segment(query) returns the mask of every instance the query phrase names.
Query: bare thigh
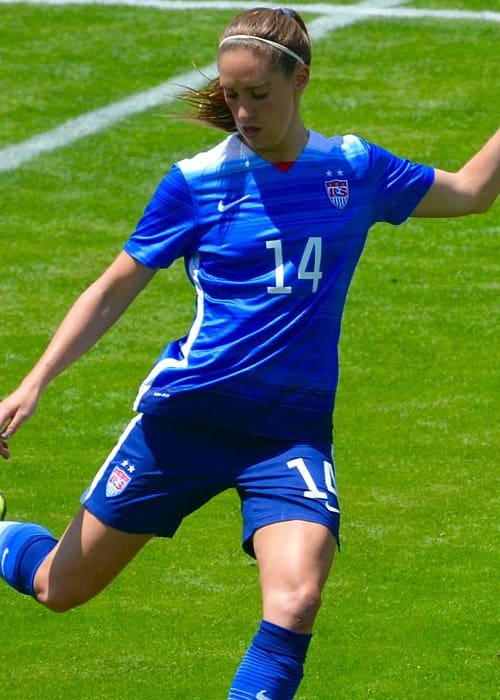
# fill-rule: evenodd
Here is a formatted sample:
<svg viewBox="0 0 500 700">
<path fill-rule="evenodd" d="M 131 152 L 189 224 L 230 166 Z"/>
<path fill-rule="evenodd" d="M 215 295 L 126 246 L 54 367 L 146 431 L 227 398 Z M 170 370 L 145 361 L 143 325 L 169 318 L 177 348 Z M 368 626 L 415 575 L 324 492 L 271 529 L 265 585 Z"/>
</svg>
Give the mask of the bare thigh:
<svg viewBox="0 0 500 700">
<path fill-rule="evenodd" d="M 54 611 L 64 611 L 84 603 L 102 591 L 123 569 L 134 557 L 153 535 L 136 534 L 126 533 L 107 526 L 83 507 L 69 526 L 56 546 L 49 554 L 37 571 L 34 581 L 34 589 L 37 600 Z"/>
<path fill-rule="evenodd" d="M 310 633 L 321 602 L 321 593 L 330 571 L 336 547 L 336 541 L 331 531 L 320 523 L 293 520 L 272 524 L 259 529 L 254 536 L 254 548 L 259 565 L 263 602 L 263 618 L 285 628 L 304 633 Z"/>
</svg>

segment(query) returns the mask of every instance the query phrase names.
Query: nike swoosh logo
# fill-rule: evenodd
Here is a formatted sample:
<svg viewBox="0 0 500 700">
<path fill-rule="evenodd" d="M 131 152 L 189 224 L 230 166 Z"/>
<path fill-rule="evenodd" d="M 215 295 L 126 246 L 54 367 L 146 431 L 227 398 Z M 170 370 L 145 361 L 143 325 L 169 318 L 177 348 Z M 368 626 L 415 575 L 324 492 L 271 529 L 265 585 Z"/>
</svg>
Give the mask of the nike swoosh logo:
<svg viewBox="0 0 500 700">
<path fill-rule="evenodd" d="M 217 209 L 221 213 L 223 213 L 240 203 L 250 198 L 249 194 L 232 201 L 226 203 L 221 200 L 218 203 Z"/>
<path fill-rule="evenodd" d="M 4 567 L 7 556 L 10 552 L 9 548 L 6 548 L 3 553 L 0 566 L 2 574 L 2 576 L 5 576 L 5 572 Z"/>
<path fill-rule="evenodd" d="M 269 696 L 267 696 L 266 691 L 267 690 L 261 690 L 255 695 L 256 700 L 270 700 Z"/>
</svg>

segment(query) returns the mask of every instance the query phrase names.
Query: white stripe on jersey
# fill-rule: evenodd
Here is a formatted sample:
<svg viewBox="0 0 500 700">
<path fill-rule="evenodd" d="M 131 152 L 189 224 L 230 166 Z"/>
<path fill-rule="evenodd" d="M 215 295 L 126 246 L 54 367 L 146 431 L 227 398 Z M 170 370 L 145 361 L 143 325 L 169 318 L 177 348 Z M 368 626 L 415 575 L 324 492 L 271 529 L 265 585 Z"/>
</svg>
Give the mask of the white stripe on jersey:
<svg viewBox="0 0 500 700">
<path fill-rule="evenodd" d="M 190 351 L 199 333 L 203 321 L 204 311 L 204 293 L 198 278 L 200 257 L 197 253 L 189 260 L 188 269 L 190 278 L 195 288 L 197 297 L 196 310 L 196 314 L 185 342 L 180 347 L 183 357 L 182 359 L 168 358 L 159 361 L 153 368 L 141 385 L 134 403 L 134 410 L 138 410 L 138 405 L 144 394 L 148 392 L 157 376 L 165 369 L 170 368 L 186 368 L 188 365 Z"/>
</svg>

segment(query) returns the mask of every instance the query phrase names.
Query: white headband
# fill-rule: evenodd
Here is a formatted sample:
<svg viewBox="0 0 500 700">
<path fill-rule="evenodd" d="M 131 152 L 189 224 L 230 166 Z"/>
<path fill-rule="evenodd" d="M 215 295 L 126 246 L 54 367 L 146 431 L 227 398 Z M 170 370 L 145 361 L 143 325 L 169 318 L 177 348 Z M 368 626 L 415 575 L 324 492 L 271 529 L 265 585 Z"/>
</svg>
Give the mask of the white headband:
<svg viewBox="0 0 500 700">
<path fill-rule="evenodd" d="M 285 46 L 271 40 L 256 36 L 251 35 L 239 34 L 226 37 L 219 43 L 219 48 L 223 46 L 223 44 L 232 40 L 247 40 L 247 39 L 259 41 L 269 45 L 284 53 L 293 58 L 301 64 L 306 65 L 305 60 L 292 50 Z"/>
</svg>

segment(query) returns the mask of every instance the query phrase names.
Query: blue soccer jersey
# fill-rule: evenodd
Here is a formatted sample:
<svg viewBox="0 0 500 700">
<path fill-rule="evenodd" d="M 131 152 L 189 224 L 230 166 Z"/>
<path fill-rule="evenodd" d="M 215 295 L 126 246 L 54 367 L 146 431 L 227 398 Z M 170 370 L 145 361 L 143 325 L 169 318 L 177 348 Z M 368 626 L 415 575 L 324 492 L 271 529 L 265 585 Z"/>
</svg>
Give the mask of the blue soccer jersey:
<svg viewBox="0 0 500 700">
<path fill-rule="evenodd" d="M 149 268 L 167 268 L 176 258 L 183 257 L 196 293 L 196 313 L 188 335 L 168 344 L 140 389 L 135 407 L 141 412 L 163 415 L 169 414 L 223 427 L 274 437 L 304 440 L 323 438 L 329 434 L 338 374 L 338 344 L 346 293 L 370 227 L 378 220 L 398 224 L 407 218 L 433 182 L 434 169 L 402 159 L 353 135 L 328 139 L 311 131 L 306 148 L 286 173 L 248 149 L 235 133 L 211 150 L 175 164 L 157 189 L 124 250 Z"/>
</svg>

